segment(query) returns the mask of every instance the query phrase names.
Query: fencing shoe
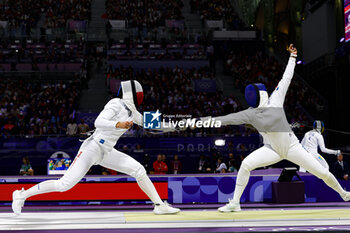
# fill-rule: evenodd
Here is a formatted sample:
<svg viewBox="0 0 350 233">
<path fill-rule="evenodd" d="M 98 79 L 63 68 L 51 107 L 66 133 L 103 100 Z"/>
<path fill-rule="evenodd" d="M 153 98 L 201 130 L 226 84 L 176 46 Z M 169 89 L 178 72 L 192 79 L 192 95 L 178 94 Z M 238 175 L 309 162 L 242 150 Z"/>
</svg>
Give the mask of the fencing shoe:
<svg viewBox="0 0 350 233">
<path fill-rule="evenodd" d="M 172 207 L 165 201 L 164 203 L 160 204 L 156 204 L 154 210 L 153 209 L 154 214 L 158 215 L 171 214 L 175 214 L 181 211 L 180 210 L 180 209 Z"/>
<path fill-rule="evenodd" d="M 24 193 L 24 188 L 21 189 L 23 190 L 15 190 L 13 193 L 12 209 L 13 211 L 16 215 L 20 215 L 22 210 L 23 205 L 24 207 L 24 203 L 25 199 L 22 196 L 23 191 Z"/>
<path fill-rule="evenodd" d="M 229 203 L 224 206 L 223 206 L 219 208 L 218 209 L 219 212 L 237 212 L 241 211 L 240 204 L 238 203 L 234 203 L 233 200 L 229 200 Z"/>
</svg>

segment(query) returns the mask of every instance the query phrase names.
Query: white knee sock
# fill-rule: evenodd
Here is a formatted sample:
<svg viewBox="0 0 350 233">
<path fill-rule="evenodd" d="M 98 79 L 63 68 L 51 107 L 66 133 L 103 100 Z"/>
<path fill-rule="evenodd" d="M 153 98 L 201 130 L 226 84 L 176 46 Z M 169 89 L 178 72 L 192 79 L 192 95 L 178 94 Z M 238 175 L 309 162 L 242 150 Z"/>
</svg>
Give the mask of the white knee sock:
<svg viewBox="0 0 350 233">
<path fill-rule="evenodd" d="M 249 180 L 250 174 L 249 170 L 247 169 L 243 166 L 242 165 L 237 175 L 236 184 L 234 192 L 233 201 L 235 203 L 239 203 L 242 195 Z"/>
<path fill-rule="evenodd" d="M 148 196 L 152 201 L 155 204 L 162 204 L 163 202 L 159 196 L 153 184 L 147 175 L 146 175 L 139 179 L 137 179 L 137 182 L 140 187 Z"/>
<path fill-rule="evenodd" d="M 26 199 L 32 196 L 45 193 L 59 191 L 57 188 L 56 182 L 59 182 L 56 180 L 46 180 L 48 181 L 44 181 L 26 190 L 22 193 L 22 197 Z"/>
</svg>

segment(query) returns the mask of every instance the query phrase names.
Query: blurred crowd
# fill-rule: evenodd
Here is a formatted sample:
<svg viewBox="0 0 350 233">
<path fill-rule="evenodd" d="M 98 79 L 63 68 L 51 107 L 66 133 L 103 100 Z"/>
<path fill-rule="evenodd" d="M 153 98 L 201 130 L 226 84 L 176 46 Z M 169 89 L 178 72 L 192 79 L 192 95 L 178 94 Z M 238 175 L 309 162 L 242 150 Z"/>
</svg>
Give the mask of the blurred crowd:
<svg viewBox="0 0 350 233">
<path fill-rule="evenodd" d="M 44 16 L 43 28 L 47 29 L 56 28 L 66 28 L 67 21 L 71 19 L 74 20 L 89 20 L 91 16 L 91 0 L 71 0 L 67 1 L 63 0 L 2 0 L 0 3 L 0 21 L 7 21 L 7 29 L 10 33 L 10 37 L 16 33 L 16 30 L 19 30 L 21 35 L 30 36 L 33 28 L 37 26 L 38 21 Z"/>
<path fill-rule="evenodd" d="M 67 20 L 71 19 L 74 20 L 90 20 L 91 16 L 91 0 L 71 0 L 67 1 L 63 0 L 58 1 L 56 0 L 45 0 L 43 6 L 46 12 L 45 25 L 46 28 L 65 28 L 66 26 Z"/>
<path fill-rule="evenodd" d="M 67 128 L 69 124 L 74 122 L 76 111 L 79 107 L 80 85 L 80 81 L 58 82 L 52 83 L 44 81 L 37 82 L 17 81 L 12 81 L 0 79 L 0 136 L 15 135 L 28 135 L 26 136 L 37 135 L 67 134 Z"/>
<path fill-rule="evenodd" d="M 30 35 L 31 28 L 35 27 L 38 21 L 43 10 L 42 7 L 44 7 L 41 0 L 4 0 L 0 2 L 0 21 L 8 21 L 8 25 L 7 25 L 9 29 L 19 28 L 26 33 Z"/>
<path fill-rule="evenodd" d="M 183 4 L 181 0 L 145 0 L 141 1 L 135 0 L 107 0 L 105 4 L 107 9 L 106 16 L 109 19 L 126 20 L 127 26 L 129 27 L 152 28 L 160 26 L 164 26 L 165 20 L 170 19 L 182 19 L 183 17 L 181 11 Z"/>
<path fill-rule="evenodd" d="M 224 20 L 227 25 L 228 28 L 232 30 L 238 30 L 242 28 L 243 28 L 243 24 L 236 13 L 233 8 L 230 0 L 190 0 L 191 12 L 198 12 L 200 15 L 202 21 L 204 24 L 204 20 Z"/>
</svg>

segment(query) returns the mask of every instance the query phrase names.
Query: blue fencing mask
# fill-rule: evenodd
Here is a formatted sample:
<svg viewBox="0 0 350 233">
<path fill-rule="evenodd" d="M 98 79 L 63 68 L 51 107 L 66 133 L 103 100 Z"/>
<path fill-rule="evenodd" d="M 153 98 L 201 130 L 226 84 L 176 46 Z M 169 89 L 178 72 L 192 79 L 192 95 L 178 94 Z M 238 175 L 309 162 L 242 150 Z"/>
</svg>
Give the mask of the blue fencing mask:
<svg viewBox="0 0 350 233">
<path fill-rule="evenodd" d="M 266 106 L 268 102 L 268 93 L 267 93 L 265 85 L 261 83 L 254 83 L 256 84 L 251 84 L 246 87 L 245 90 L 245 98 L 249 106 L 254 107 L 252 108 L 262 107 Z"/>
</svg>

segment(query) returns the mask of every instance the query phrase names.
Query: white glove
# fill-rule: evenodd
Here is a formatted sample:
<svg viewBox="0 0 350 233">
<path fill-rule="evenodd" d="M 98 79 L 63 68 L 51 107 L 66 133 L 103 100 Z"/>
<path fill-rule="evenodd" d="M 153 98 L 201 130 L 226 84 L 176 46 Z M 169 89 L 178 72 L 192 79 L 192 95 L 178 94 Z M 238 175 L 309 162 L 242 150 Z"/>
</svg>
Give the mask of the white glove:
<svg viewBox="0 0 350 233">
<path fill-rule="evenodd" d="M 341 152 L 340 150 L 337 150 L 337 155 L 336 153 L 337 156 L 342 153 Z"/>
</svg>

